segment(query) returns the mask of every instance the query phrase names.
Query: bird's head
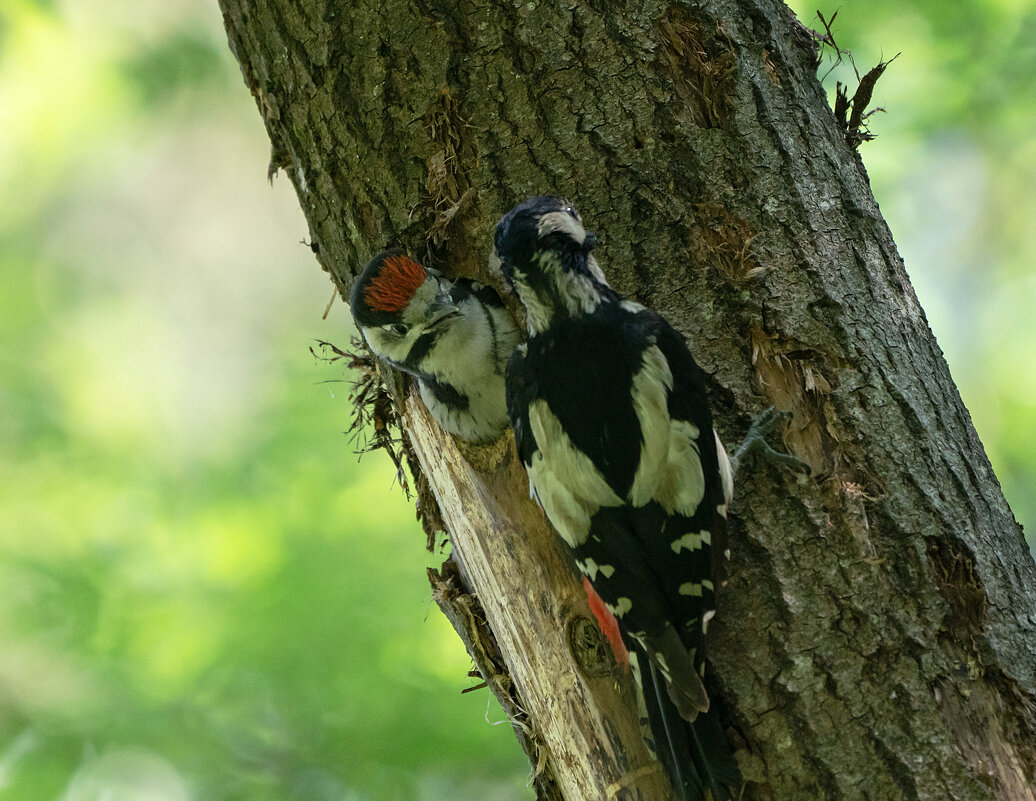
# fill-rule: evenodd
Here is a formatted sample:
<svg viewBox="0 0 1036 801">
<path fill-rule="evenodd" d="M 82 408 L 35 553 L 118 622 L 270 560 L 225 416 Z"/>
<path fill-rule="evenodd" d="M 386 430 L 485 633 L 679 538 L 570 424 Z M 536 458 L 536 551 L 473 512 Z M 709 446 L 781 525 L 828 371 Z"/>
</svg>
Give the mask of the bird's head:
<svg viewBox="0 0 1036 801">
<path fill-rule="evenodd" d="M 427 269 L 398 250 L 381 252 L 370 261 L 355 281 L 350 294 L 350 305 L 353 316 L 371 348 L 381 356 L 399 365 L 404 365 L 418 339 L 428 333 L 439 334 L 461 315 L 451 293 L 453 286 L 435 270 Z"/>
<path fill-rule="evenodd" d="M 602 292 L 610 292 L 602 271 L 591 253 L 598 243 L 596 235 L 586 231 L 579 213 L 570 202 L 554 197 L 540 196 L 526 200 L 506 213 L 496 226 L 492 266 L 500 272 L 506 285 L 516 291 L 530 315 L 530 331 L 547 321 L 534 322 L 532 316 L 540 318 L 558 313 L 573 313 L 592 311 L 600 301 Z"/>
<path fill-rule="evenodd" d="M 525 271 L 543 254 L 553 254 L 565 269 L 578 269 L 585 264 L 589 253 L 597 244 L 596 235 L 586 231 L 579 213 L 570 202 L 555 197 L 539 196 L 527 200 L 511 209 L 497 224 L 495 235 L 495 254 L 499 259 L 499 268 L 507 284 L 513 284 L 515 270 Z"/>
</svg>

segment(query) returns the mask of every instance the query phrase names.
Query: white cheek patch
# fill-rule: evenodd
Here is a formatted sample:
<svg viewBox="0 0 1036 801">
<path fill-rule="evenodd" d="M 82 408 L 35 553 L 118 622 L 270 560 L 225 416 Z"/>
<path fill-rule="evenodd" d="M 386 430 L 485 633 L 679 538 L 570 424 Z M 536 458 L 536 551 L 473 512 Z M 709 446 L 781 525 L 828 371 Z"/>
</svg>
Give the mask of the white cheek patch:
<svg viewBox="0 0 1036 801">
<path fill-rule="evenodd" d="M 557 212 L 550 212 L 541 216 L 537 224 L 537 234 L 540 239 L 553 233 L 564 233 L 580 245 L 584 243 L 586 235 L 583 225 L 575 218 L 566 212 L 559 211 Z"/>
<path fill-rule="evenodd" d="M 592 313 L 601 302 L 601 295 L 593 281 L 585 276 L 571 273 L 564 281 L 558 283 L 564 286 L 566 291 L 562 293 L 562 298 L 566 305 L 572 313 L 582 312 L 586 314 Z"/>
<path fill-rule="evenodd" d="M 553 289 L 541 296 L 528 284 L 528 274 L 516 268 L 512 274 L 514 287 L 526 311 L 527 325 L 530 335 L 541 333 L 549 327 L 560 303 L 573 315 L 593 313 L 602 301 L 599 285 L 589 276 L 576 271 L 565 271 L 555 250 L 543 250 L 533 255 L 533 262 Z"/>
<path fill-rule="evenodd" d="M 515 268 L 512 274 L 515 290 L 526 312 L 527 328 L 531 335 L 542 333 L 549 325 L 551 321 L 551 308 L 542 302 L 538 295 L 529 287 L 527 274 L 521 270 Z"/>
<path fill-rule="evenodd" d="M 377 327 L 363 327 L 361 330 L 367 342 L 373 351 L 378 355 L 393 362 L 400 363 L 404 361 L 410 349 L 409 339 L 401 338 L 394 334 L 389 333 Z"/>
<path fill-rule="evenodd" d="M 529 421 L 538 449 L 528 467 L 528 473 L 542 507 L 552 523 L 569 546 L 575 548 L 587 541 L 590 531 L 590 518 L 601 507 L 622 506 L 622 500 L 611 488 L 587 456 L 576 448 L 544 400 L 538 398 L 529 405 Z"/>
</svg>

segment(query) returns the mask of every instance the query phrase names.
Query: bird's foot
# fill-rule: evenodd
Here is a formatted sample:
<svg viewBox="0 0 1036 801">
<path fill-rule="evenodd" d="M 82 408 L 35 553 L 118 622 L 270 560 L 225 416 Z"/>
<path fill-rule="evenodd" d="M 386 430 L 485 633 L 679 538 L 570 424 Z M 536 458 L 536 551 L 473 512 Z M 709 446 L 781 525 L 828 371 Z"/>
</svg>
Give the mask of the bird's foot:
<svg viewBox="0 0 1036 801">
<path fill-rule="evenodd" d="M 772 461 L 808 475 L 811 471 L 809 466 L 797 457 L 777 451 L 767 443 L 766 439 L 782 421 L 789 419 L 792 415 L 790 411 L 777 409 L 771 406 L 755 419 L 741 444 L 730 459 L 732 471 L 735 475 L 740 465 L 746 457 L 757 451 Z"/>
</svg>

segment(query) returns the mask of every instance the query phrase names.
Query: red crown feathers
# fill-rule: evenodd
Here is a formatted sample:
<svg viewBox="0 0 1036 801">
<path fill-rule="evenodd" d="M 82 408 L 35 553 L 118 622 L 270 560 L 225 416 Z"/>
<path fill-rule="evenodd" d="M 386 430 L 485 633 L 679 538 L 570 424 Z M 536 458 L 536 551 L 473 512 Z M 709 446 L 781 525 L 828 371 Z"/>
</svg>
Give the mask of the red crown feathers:
<svg viewBox="0 0 1036 801">
<path fill-rule="evenodd" d="M 427 275 L 424 266 L 401 254 L 395 254 L 385 258 L 377 275 L 364 290 L 364 298 L 369 308 L 389 312 L 399 312 L 406 308 L 414 294 L 426 279 Z"/>
</svg>

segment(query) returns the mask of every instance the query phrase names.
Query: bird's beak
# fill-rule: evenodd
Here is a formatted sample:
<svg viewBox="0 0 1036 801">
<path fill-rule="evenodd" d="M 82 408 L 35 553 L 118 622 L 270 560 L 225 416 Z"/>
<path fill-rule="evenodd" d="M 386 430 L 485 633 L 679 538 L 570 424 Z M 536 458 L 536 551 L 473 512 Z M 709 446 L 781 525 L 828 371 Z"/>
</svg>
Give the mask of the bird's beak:
<svg viewBox="0 0 1036 801">
<path fill-rule="evenodd" d="M 425 317 L 426 319 L 426 327 L 432 327 L 450 318 L 459 316 L 460 311 L 458 306 L 454 302 L 452 297 L 448 291 L 443 291 L 430 301 L 426 309 Z"/>
<path fill-rule="evenodd" d="M 583 252 L 588 253 L 597 247 L 599 243 L 597 235 L 591 231 L 586 231 L 583 246 Z"/>
</svg>

